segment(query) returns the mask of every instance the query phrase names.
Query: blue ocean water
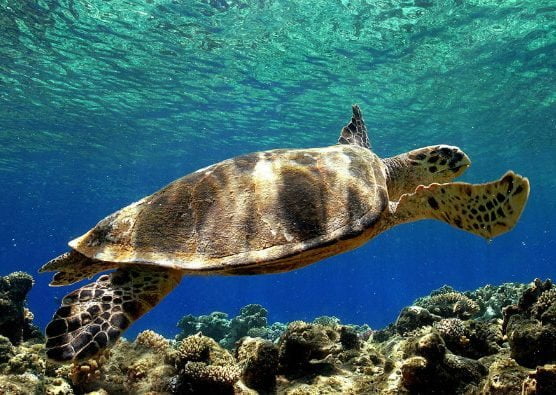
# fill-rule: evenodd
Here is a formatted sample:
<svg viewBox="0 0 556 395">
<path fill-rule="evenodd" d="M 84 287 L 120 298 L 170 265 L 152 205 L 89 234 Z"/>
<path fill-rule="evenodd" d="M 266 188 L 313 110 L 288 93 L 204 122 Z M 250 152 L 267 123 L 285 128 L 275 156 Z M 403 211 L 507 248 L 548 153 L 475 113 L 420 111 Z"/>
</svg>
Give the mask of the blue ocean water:
<svg viewBox="0 0 556 395">
<path fill-rule="evenodd" d="M 334 145 L 342 126 L 348 121 L 352 103 L 361 105 L 375 152 L 384 157 L 427 145 L 442 143 L 461 146 L 474 163 L 461 180 L 478 183 L 498 178 L 509 168 L 530 178 L 532 196 L 517 228 L 490 243 L 432 220 L 395 227 L 361 248 L 287 274 L 244 277 L 188 277 L 161 304 L 132 327 L 129 336 L 149 327 L 171 337 L 180 316 L 222 311 L 234 316 L 245 303 L 260 303 L 268 309 L 270 321 L 309 320 L 321 315 L 335 315 L 345 322 L 381 327 L 393 321 L 402 307 L 446 283 L 462 291 L 488 284 L 555 277 L 556 156 L 556 8 L 551 0 L 505 1 L 353 0 L 300 2 L 276 0 L 148 0 L 144 2 L 64 0 L 0 0 L 0 275 L 20 269 L 34 274 L 36 281 L 28 302 L 38 324 L 45 326 L 64 295 L 76 287 L 49 288 L 50 275 L 35 273 L 44 262 L 66 251 L 66 242 L 84 233 L 105 216 L 191 171 L 239 154 L 268 149 Z"/>
</svg>

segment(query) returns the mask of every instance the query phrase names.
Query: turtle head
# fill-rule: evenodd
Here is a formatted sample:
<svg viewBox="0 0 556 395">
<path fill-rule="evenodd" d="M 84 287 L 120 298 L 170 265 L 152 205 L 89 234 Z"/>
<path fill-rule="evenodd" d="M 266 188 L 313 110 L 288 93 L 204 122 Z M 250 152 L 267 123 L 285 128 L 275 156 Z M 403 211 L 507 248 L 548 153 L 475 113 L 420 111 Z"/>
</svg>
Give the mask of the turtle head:
<svg viewBox="0 0 556 395">
<path fill-rule="evenodd" d="M 417 149 L 394 157 L 383 159 L 386 170 L 388 191 L 390 200 L 397 201 L 402 194 L 414 192 L 415 188 L 420 185 L 429 185 L 433 183 L 446 183 L 461 175 L 471 164 L 469 157 L 461 150 L 457 147 L 445 145 L 436 145 Z"/>
</svg>

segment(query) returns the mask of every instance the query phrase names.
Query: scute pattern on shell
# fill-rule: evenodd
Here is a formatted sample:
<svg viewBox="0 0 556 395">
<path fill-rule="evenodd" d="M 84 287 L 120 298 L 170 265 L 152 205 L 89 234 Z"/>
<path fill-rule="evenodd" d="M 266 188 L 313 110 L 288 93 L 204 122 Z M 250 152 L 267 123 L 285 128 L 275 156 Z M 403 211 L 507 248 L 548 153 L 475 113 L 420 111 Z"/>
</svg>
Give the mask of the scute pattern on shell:
<svg viewBox="0 0 556 395">
<path fill-rule="evenodd" d="M 322 148 L 294 150 L 276 150 L 245 155 L 221 162 L 178 179 L 159 191 L 107 217 L 85 235 L 70 242 L 70 246 L 88 257 L 109 262 L 152 264 L 191 271 L 232 272 L 239 274 L 278 272 L 305 265 L 361 244 L 364 240 L 352 242 L 366 232 L 365 241 L 388 206 L 388 196 L 383 165 L 380 159 L 368 149 L 348 144 Z"/>
</svg>

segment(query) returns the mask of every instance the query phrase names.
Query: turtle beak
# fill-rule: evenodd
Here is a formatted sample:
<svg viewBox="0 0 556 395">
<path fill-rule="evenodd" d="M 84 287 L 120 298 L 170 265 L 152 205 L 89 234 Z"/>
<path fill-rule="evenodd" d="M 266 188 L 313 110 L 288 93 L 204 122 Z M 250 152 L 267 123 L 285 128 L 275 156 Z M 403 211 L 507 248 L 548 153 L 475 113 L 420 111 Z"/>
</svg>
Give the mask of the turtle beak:
<svg viewBox="0 0 556 395">
<path fill-rule="evenodd" d="M 452 178 L 456 178 L 462 175 L 467 169 L 470 165 L 463 165 L 461 166 L 447 170 L 445 170 L 445 172 L 450 171 L 452 172 Z"/>
<path fill-rule="evenodd" d="M 447 176 L 451 179 L 458 177 L 464 173 L 467 168 L 471 165 L 471 161 L 469 157 L 463 151 L 457 147 L 453 146 L 448 146 L 445 145 L 437 147 L 436 153 L 441 157 L 440 163 L 443 164 L 445 163 L 444 168 L 439 169 L 438 173 L 440 173 Z"/>
<path fill-rule="evenodd" d="M 462 151 L 458 149 L 458 151 L 454 154 L 453 158 L 449 163 L 449 169 L 453 174 L 454 178 L 458 177 L 464 173 L 471 164 L 470 158 Z"/>
</svg>

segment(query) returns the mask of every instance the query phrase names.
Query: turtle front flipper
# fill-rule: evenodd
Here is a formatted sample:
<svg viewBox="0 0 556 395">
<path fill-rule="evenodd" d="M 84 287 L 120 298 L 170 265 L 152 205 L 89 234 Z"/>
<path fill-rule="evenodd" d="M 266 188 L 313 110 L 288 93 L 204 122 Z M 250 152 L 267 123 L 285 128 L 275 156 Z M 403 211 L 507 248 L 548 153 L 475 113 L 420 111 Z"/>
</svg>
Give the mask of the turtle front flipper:
<svg viewBox="0 0 556 395">
<path fill-rule="evenodd" d="M 414 193 L 402 195 L 393 212 L 393 225 L 428 218 L 438 219 L 459 228 L 488 239 L 495 237 L 512 229 L 517 222 L 523 210 L 528 198 L 530 188 L 528 179 L 509 171 L 500 180 L 482 184 L 455 183 L 435 184 L 417 187 Z"/>
<path fill-rule="evenodd" d="M 49 286 L 58 286 L 69 285 L 87 278 L 92 278 L 95 274 L 119 267 L 116 263 L 100 261 L 92 259 L 74 250 L 72 250 L 55 258 L 48 262 L 39 269 L 39 272 L 45 272 L 52 271 L 56 272 Z"/>
<path fill-rule="evenodd" d="M 134 266 L 120 269 L 107 275 L 100 276 L 97 281 L 74 291 L 64 297 L 61 305 L 46 328 L 46 354 L 48 359 L 57 362 L 79 361 L 88 359 L 100 354 L 103 350 L 112 346 L 123 332 L 135 321 L 154 306 L 179 283 L 182 275 L 179 271 L 141 266 Z"/>
</svg>

